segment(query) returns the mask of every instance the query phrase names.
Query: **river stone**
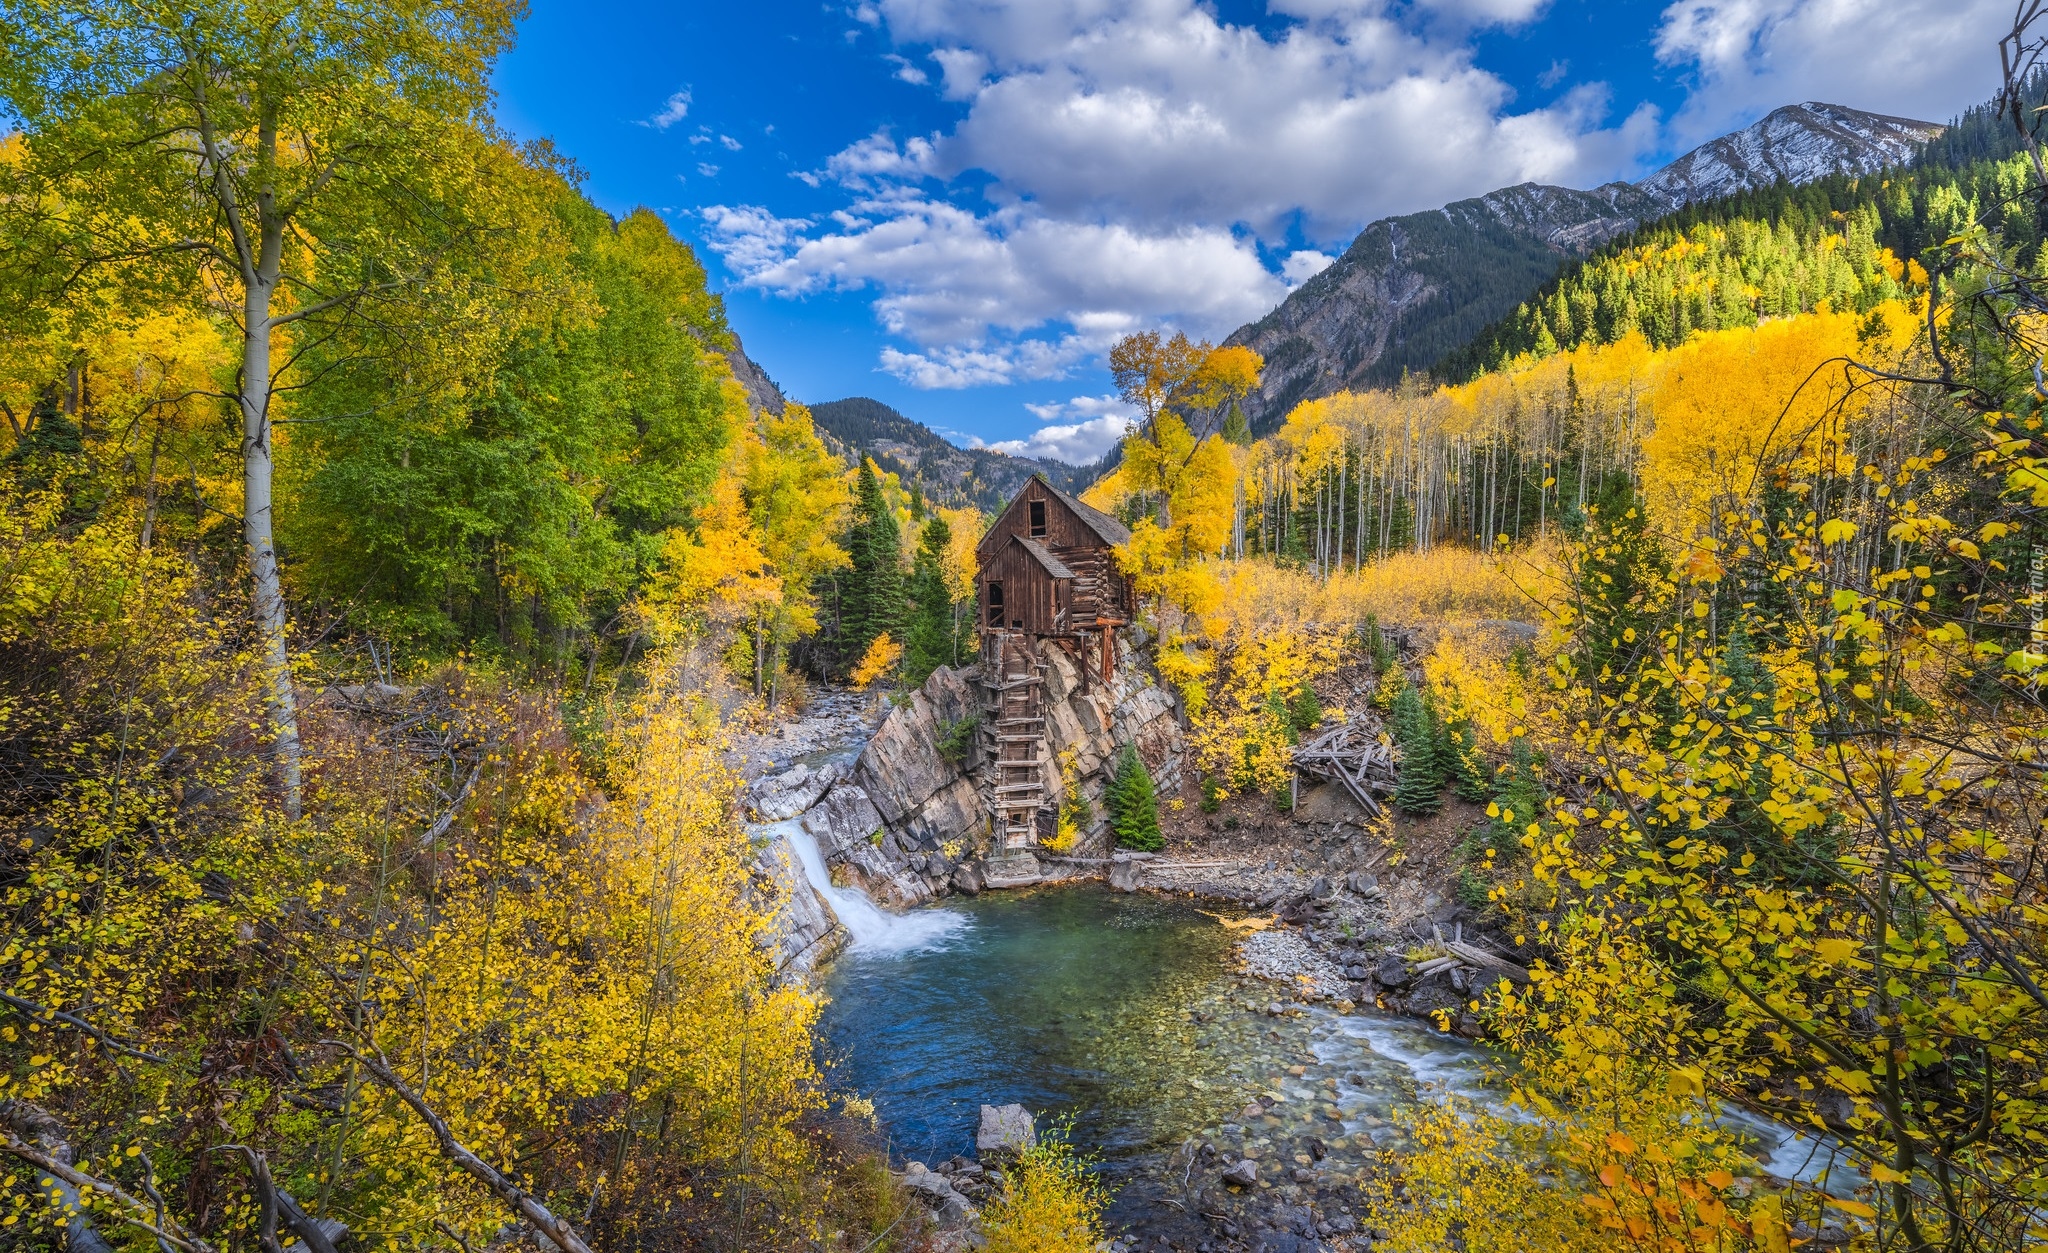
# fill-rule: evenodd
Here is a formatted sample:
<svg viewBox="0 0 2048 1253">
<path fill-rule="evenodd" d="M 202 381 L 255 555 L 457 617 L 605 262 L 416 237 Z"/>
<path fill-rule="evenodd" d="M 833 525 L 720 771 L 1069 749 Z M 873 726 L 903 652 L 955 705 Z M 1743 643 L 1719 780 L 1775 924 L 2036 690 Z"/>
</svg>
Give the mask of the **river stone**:
<svg viewBox="0 0 2048 1253">
<path fill-rule="evenodd" d="M 954 890 L 968 896 L 978 896 L 985 887 L 979 867 L 969 863 L 964 863 L 954 869 L 951 881 Z"/>
<path fill-rule="evenodd" d="M 1257 1165 L 1252 1159 L 1242 1159 L 1222 1173 L 1221 1177 L 1224 1182 L 1246 1188 L 1255 1187 L 1257 1180 Z"/>
<path fill-rule="evenodd" d="M 1108 873 L 1108 882 L 1111 887 L 1122 892 L 1131 893 L 1137 890 L 1141 867 L 1138 862 L 1125 858 L 1118 858 L 1113 860 Z"/>
<path fill-rule="evenodd" d="M 1406 987 L 1415 980 L 1405 960 L 1398 955 L 1390 953 L 1382 957 L 1376 975 L 1376 982 L 1383 987 L 1393 989 Z"/>
<path fill-rule="evenodd" d="M 1033 1115 L 1020 1104 L 1013 1103 L 999 1107 L 981 1105 L 976 1144 L 978 1153 L 985 1158 L 993 1154 L 1016 1154 L 1035 1147 L 1036 1137 Z"/>
</svg>

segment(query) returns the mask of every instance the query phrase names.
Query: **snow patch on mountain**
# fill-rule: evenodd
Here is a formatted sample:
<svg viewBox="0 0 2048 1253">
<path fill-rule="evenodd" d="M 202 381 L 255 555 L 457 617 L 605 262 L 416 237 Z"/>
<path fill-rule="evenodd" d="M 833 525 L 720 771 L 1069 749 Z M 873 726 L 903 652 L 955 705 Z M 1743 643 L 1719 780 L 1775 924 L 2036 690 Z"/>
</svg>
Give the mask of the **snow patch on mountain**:
<svg viewBox="0 0 2048 1253">
<path fill-rule="evenodd" d="M 1777 109 L 1754 125 L 1703 144 L 1639 183 L 1638 187 L 1672 208 L 1741 191 L 1771 186 L 1781 179 L 1794 184 L 1810 182 L 1837 172 L 1863 174 L 1909 159 L 1918 145 L 1940 133 L 1942 126 L 1819 102 L 1806 102 Z"/>
</svg>

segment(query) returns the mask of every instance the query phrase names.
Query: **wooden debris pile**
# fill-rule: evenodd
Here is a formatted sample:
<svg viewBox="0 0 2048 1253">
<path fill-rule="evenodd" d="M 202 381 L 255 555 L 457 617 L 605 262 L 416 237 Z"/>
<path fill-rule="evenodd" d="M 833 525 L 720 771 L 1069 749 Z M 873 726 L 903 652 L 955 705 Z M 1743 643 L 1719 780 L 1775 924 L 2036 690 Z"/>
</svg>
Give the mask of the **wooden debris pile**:
<svg viewBox="0 0 2048 1253">
<path fill-rule="evenodd" d="M 1383 811 L 1374 794 L 1392 795 L 1398 777 L 1392 748 L 1384 739 L 1376 720 L 1356 717 L 1323 730 L 1294 749 L 1293 764 L 1297 772 L 1341 784 L 1368 814 L 1377 815 Z"/>
</svg>

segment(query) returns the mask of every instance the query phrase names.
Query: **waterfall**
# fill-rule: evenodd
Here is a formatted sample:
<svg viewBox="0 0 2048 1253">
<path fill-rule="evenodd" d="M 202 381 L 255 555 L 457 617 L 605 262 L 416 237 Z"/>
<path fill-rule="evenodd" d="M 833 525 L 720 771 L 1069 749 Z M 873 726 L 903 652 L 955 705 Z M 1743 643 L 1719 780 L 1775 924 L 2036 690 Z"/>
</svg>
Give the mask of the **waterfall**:
<svg viewBox="0 0 2048 1253">
<path fill-rule="evenodd" d="M 818 891 L 851 938 L 850 950 L 855 953 L 890 955 L 931 948 L 969 925 L 967 917 L 953 910 L 923 909 L 904 914 L 892 914 L 880 908 L 860 890 L 833 885 L 815 838 L 793 821 L 775 824 L 796 856 L 809 883 Z"/>
</svg>

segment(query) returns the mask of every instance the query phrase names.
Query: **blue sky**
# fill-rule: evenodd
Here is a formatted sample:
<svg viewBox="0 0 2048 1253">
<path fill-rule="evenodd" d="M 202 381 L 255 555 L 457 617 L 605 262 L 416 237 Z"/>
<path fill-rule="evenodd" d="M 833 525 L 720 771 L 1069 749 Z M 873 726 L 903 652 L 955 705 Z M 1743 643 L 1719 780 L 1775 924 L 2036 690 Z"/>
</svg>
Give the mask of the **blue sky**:
<svg viewBox="0 0 2048 1253">
<path fill-rule="evenodd" d="M 1669 5 L 1577 0 L 761 0 L 741 4 L 537 0 L 497 78 L 500 120 L 521 137 L 549 137 L 587 173 L 586 191 L 608 211 L 655 207 L 709 264 L 749 353 L 798 400 L 870 394 L 958 438 L 1083 459 L 1107 445 L 1122 419 L 1100 357 L 1120 333 L 1161 325 L 1216 339 L 1268 310 L 1372 220 L 1531 179 L 1577 186 L 1640 176 L 1696 143 L 1808 98 L 1940 121 L 1990 93 L 2003 0 L 1683 0 Z"/>
</svg>

